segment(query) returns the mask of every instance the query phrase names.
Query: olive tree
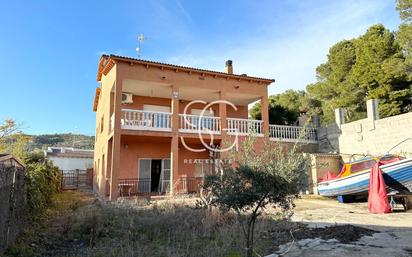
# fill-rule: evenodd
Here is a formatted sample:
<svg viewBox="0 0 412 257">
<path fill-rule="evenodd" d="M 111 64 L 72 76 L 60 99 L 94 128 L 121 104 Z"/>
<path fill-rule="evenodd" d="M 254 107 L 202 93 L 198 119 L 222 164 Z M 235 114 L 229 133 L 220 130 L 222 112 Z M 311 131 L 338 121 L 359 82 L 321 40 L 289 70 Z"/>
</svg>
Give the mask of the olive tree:
<svg viewBox="0 0 412 257">
<path fill-rule="evenodd" d="M 257 141 L 254 137 L 250 137 L 242 142 L 238 151 L 232 150 L 228 155 L 230 162 L 222 167 L 223 169 L 222 174 L 207 176 L 203 187 L 212 194 L 211 204 L 223 211 L 233 211 L 236 213 L 245 238 L 246 254 L 249 257 L 253 256 L 254 250 L 254 234 L 255 224 L 259 216 L 269 207 L 274 207 L 280 214 L 289 215 L 291 210 L 294 206 L 294 199 L 298 196 L 299 186 L 302 176 L 305 172 L 305 159 L 302 154 L 298 153 L 295 146 L 291 149 L 285 149 L 278 144 L 262 138 Z"/>
</svg>

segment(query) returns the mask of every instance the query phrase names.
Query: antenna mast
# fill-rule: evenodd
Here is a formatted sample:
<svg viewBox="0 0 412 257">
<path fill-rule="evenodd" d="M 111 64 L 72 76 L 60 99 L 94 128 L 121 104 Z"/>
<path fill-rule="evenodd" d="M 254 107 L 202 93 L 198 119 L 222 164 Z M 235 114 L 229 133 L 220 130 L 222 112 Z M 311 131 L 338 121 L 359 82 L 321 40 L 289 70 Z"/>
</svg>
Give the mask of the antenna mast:
<svg viewBox="0 0 412 257">
<path fill-rule="evenodd" d="M 138 40 L 138 47 L 136 49 L 139 59 L 140 58 L 141 52 L 141 45 L 144 41 L 145 40 L 144 35 L 140 33 L 137 38 Z"/>
</svg>

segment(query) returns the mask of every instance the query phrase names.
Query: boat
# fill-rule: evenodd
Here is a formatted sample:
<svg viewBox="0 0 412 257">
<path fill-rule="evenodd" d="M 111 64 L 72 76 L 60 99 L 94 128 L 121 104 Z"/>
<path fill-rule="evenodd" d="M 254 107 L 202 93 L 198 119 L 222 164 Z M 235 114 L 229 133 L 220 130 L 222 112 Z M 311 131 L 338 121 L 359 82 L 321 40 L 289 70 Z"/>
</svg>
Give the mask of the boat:
<svg viewBox="0 0 412 257">
<path fill-rule="evenodd" d="M 380 166 L 388 191 L 409 192 L 412 190 L 412 158 L 404 158 L 396 156 L 384 156 L 379 158 L 371 157 L 367 157 L 353 162 L 347 163 L 343 166 L 342 171 L 335 177 L 330 177 L 318 183 L 317 186 L 319 194 L 323 196 L 334 196 L 357 195 L 367 195 L 369 187 L 370 172 L 372 167 L 379 161 L 383 160 L 389 163 Z"/>
</svg>

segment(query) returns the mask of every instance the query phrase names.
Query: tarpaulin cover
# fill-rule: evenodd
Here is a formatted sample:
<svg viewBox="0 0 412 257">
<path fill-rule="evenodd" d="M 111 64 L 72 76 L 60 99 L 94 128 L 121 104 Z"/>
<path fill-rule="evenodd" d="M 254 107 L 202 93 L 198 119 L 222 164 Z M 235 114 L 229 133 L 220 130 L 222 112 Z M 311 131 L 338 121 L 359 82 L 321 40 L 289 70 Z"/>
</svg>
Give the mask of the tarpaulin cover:
<svg viewBox="0 0 412 257">
<path fill-rule="evenodd" d="M 391 212 L 391 207 L 388 200 L 387 195 L 386 186 L 382 172 L 379 166 L 389 163 L 394 162 L 399 160 L 399 158 L 394 158 L 392 159 L 383 161 L 383 160 L 376 163 L 372 168 L 370 174 L 369 190 L 368 199 L 368 209 L 370 213 L 378 214 L 389 213 Z"/>
<path fill-rule="evenodd" d="M 336 179 L 341 177 L 341 176 L 346 170 L 346 165 L 344 165 L 341 170 L 339 174 L 337 175 L 335 175 L 329 171 L 325 174 L 324 175 L 318 182 L 323 182 Z"/>
</svg>

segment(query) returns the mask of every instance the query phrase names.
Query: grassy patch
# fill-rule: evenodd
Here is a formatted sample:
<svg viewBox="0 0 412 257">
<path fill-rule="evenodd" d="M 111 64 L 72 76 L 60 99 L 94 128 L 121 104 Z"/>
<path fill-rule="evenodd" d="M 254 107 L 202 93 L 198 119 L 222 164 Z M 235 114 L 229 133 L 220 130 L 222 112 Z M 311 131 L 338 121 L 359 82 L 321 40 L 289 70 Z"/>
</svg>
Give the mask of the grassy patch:
<svg viewBox="0 0 412 257">
<path fill-rule="evenodd" d="M 241 230 L 234 215 L 221 213 L 216 210 L 193 209 L 193 201 L 162 201 L 149 203 L 144 201 L 136 202 L 132 204 L 114 204 L 98 202 L 92 195 L 73 191 L 67 191 L 54 196 L 52 207 L 47 210 L 44 218 L 36 224 L 30 224 L 19 239 L 6 253 L 6 257 L 46 257 L 50 256 L 63 257 L 107 257 L 174 256 L 205 256 L 239 257 L 243 256 L 244 243 Z M 256 252 L 263 256 L 276 250 L 278 245 L 291 241 L 290 231 L 294 232 L 297 238 L 316 237 L 322 234 L 321 230 L 310 230 L 304 224 L 281 221 L 267 217 L 259 220 L 256 229 L 258 236 L 256 242 Z M 337 234 L 327 230 L 328 238 Z M 348 228 L 348 234 L 357 232 Z M 336 232 L 341 231 L 337 227 Z"/>
</svg>

